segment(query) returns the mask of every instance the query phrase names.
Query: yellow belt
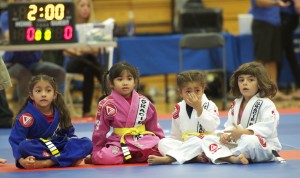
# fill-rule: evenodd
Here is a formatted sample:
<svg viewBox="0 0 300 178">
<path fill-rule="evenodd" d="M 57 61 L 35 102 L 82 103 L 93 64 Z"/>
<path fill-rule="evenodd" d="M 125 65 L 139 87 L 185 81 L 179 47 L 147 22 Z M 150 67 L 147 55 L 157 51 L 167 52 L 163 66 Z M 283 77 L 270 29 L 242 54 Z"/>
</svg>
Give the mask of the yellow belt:
<svg viewBox="0 0 300 178">
<path fill-rule="evenodd" d="M 56 157 L 60 156 L 60 152 L 59 151 L 56 147 L 51 141 L 46 139 L 40 138 L 41 141 L 45 143 L 45 144 L 51 152 L 52 155 Z"/>
<path fill-rule="evenodd" d="M 198 136 L 202 134 L 207 135 L 213 133 L 211 132 L 205 132 L 201 133 L 195 132 L 184 132 L 184 133 L 182 137 L 183 140 L 185 141 L 186 140 L 188 136 Z"/>
<path fill-rule="evenodd" d="M 126 160 L 130 159 L 131 157 L 129 150 L 125 142 L 125 136 L 128 135 L 136 136 L 137 135 L 141 135 L 150 134 L 155 135 L 154 133 L 150 131 L 146 131 L 145 126 L 146 125 L 140 125 L 140 126 L 132 128 L 114 128 L 114 133 L 122 136 L 120 141 L 123 153 Z"/>
</svg>

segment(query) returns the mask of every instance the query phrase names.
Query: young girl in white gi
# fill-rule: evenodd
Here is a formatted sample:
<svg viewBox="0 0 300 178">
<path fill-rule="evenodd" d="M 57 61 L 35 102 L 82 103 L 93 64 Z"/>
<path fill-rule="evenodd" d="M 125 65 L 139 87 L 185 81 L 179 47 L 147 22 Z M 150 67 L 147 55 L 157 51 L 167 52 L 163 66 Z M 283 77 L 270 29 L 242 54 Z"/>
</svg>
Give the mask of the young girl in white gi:
<svg viewBox="0 0 300 178">
<path fill-rule="evenodd" d="M 193 147 L 191 142 L 185 142 L 189 140 L 199 140 L 198 136 L 212 133 L 216 130 L 220 123 L 217 106 L 210 99 L 209 101 L 204 92 L 207 85 L 207 82 L 205 73 L 197 70 L 181 72 L 177 77 L 177 83 L 178 91 L 183 100 L 176 104 L 173 113 L 171 132 L 170 137 L 160 140 L 159 145 L 159 151 L 163 156 L 150 155 L 148 161 L 149 165 L 160 164 L 170 164 L 177 161 L 180 165 L 186 162 L 204 162 L 203 158 L 201 145 L 196 143 Z"/>
<path fill-rule="evenodd" d="M 144 96 L 138 93 L 134 88 L 138 88 L 139 78 L 138 70 L 134 67 L 126 62 L 120 62 L 113 65 L 111 69 L 105 74 L 103 83 L 108 85 L 109 89 L 104 84 L 104 90 L 107 96 L 99 102 L 95 125 L 92 137 L 93 146 L 94 144 L 92 155 L 88 158 L 84 159 L 86 163 L 111 165 L 115 164 L 132 163 L 139 163 L 146 162 L 150 154 L 160 155 L 157 146 L 160 139 L 164 138 L 164 134 L 158 122 L 156 109 L 152 103 Z M 108 132 L 112 129 L 112 133 Z"/>
<path fill-rule="evenodd" d="M 17 117 L 9 137 L 9 141 L 11 145 L 16 162 L 17 168 L 33 169 L 51 167 L 64 167 L 78 165 L 85 157 L 91 153 L 92 149 L 92 143 L 90 139 L 86 138 L 77 138 L 74 134 L 75 130 L 71 122 L 69 111 L 67 109 L 62 96 L 57 90 L 54 79 L 46 75 L 38 75 L 31 78 L 29 85 L 29 90 L 30 92 L 20 112 Z"/>
<path fill-rule="evenodd" d="M 264 67 L 261 63 L 253 62 L 242 64 L 231 76 L 230 82 L 231 92 L 236 98 L 233 102 L 228 114 L 228 119 L 225 123 L 225 128 L 223 133 L 221 133 L 219 137 L 208 135 L 203 138 L 203 149 L 207 157 L 210 158 L 213 163 L 217 164 L 226 163 L 245 164 L 260 162 L 275 161 L 276 159 L 272 152 L 276 151 L 277 153 L 282 148 L 277 135 L 277 127 L 279 123 L 279 114 L 273 102 L 268 98 L 275 96 L 278 87 L 271 81 Z"/>
</svg>

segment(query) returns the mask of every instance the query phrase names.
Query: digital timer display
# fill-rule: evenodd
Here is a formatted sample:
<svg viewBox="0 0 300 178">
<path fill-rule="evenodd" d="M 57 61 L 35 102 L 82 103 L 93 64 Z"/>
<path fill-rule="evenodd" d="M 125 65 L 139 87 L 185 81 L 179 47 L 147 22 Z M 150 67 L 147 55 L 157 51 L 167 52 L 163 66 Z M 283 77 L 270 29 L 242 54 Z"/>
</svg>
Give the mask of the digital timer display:
<svg viewBox="0 0 300 178">
<path fill-rule="evenodd" d="M 71 2 L 56 1 L 52 2 L 28 2 L 12 3 L 8 5 L 9 30 L 10 34 L 10 44 L 29 44 L 52 43 L 61 43 L 76 42 L 75 27 L 74 4 Z"/>
</svg>

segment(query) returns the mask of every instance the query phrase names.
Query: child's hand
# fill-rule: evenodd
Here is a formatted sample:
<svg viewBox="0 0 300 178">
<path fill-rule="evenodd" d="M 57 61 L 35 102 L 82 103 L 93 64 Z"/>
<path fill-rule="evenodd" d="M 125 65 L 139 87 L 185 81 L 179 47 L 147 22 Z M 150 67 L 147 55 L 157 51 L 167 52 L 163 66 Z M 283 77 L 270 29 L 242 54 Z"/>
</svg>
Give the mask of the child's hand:
<svg viewBox="0 0 300 178">
<path fill-rule="evenodd" d="M 35 167 L 35 157 L 33 156 L 27 156 L 29 157 L 19 159 L 19 162 L 21 165 L 22 166 L 26 169 L 34 169 Z"/>
<path fill-rule="evenodd" d="M 230 135 L 231 134 L 224 133 L 222 135 L 221 133 L 220 140 L 221 144 L 226 144 L 230 142 L 231 142 Z"/>
<path fill-rule="evenodd" d="M 248 131 L 238 126 L 234 123 L 233 122 L 234 129 L 230 130 L 228 130 L 224 131 L 224 132 L 229 134 L 230 135 L 230 139 L 235 142 L 239 139 L 240 139 L 241 135 L 248 133 L 246 132 Z"/>
<path fill-rule="evenodd" d="M 196 110 L 197 110 L 198 116 L 200 116 L 202 112 L 202 97 L 198 96 L 193 92 L 189 93 L 187 98 L 185 100 L 188 105 L 192 107 Z"/>
</svg>

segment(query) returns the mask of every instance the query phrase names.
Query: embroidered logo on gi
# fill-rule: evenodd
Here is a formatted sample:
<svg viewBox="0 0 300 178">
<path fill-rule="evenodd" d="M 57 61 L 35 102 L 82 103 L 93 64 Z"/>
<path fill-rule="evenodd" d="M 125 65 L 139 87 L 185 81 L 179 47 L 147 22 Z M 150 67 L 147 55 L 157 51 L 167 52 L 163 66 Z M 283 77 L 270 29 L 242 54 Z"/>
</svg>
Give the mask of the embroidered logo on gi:
<svg viewBox="0 0 300 178">
<path fill-rule="evenodd" d="M 111 103 L 109 103 L 109 104 L 105 106 L 106 115 L 112 117 L 116 115 L 117 111 L 117 109 L 115 105 Z"/>
<path fill-rule="evenodd" d="M 203 109 L 207 110 L 209 106 L 209 102 L 205 102 L 203 105 Z"/>
<path fill-rule="evenodd" d="M 174 108 L 173 113 L 172 112 L 173 119 L 177 119 L 179 117 L 180 107 L 177 103 Z"/>
<path fill-rule="evenodd" d="M 267 144 L 264 138 L 259 135 L 256 136 L 258 137 L 260 144 L 263 146 L 261 147 L 266 147 L 267 145 Z"/>
<path fill-rule="evenodd" d="M 34 120 L 34 119 L 30 113 L 26 113 L 22 115 L 21 116 L 19 119 L 19 121 L 23 127 L 29 127 L 33 124 Z"/>
<path fill-rule="evenodd" d="M 230 106 L 231 110 L 231 115 L 234 116 L 234 107 L 236 103 L 234 102 L 236 101 L 232 101 L 231 108 Z"/>
<path fill-rule="evenodd" d="M 114 155 L 118 154 L 118 153 L 120 149 L 120 148 L 116 146 L 112 146 L 112 149 L 111 147 L 112 154 L 116 154 Z"/>
<path fill-rule="evenodd" d="M 97 119 L 95 122 L 95 129 L 98 130 L 99 130 L 100 124 L 101 123 L 100 120 Z"/>
<path fill-rule="evenodd" d="M 198 138 L 202 139 L 206 136 L 204 134 L 200 134 L 198 137 Z"/>
<path fill-rule="evenodd" d="M 209 144 L 209 149 L 212 153 L 213 154 L 219 150 L 221 148 L 217 146 L 219 145 L 215 144 L 211 144 L 210 146 Z"/>
<path fill-rule="evenodd" d="M 257 100 L 253 106 L 251 112 L 248 123 L 247 127 L 252 125 L 256 123 L 257 122 L 258 114 L 259 116 L 260 107 L 262 106 L 263 102 L 262 100 Z"/>
<path fill-rule="evenodd" d="M 50 157 L 51 155 L 52 154 L 48 153 L 45 149 L 42 154 L 43 157 Z"/>
</svg>

